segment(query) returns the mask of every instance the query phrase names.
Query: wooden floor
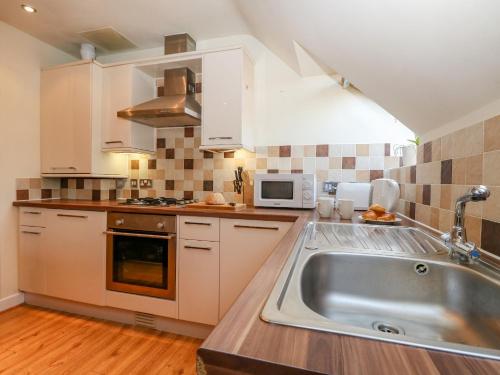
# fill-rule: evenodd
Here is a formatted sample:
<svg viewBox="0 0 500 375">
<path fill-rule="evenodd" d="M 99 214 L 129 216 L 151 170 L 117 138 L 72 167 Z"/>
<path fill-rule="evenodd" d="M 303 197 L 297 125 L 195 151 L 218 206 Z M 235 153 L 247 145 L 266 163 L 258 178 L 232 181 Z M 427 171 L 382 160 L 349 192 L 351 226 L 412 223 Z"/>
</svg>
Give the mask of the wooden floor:
<svg viewBox="0 0 500 375">
<path fill-rule="evenodd" d="M 201 345 L 201 340 L 182 336 L 79 316 L 24 305 L 0 313 L 0 374 L 167 374 L 195 374 L 196 349 Z"/>
</svg>

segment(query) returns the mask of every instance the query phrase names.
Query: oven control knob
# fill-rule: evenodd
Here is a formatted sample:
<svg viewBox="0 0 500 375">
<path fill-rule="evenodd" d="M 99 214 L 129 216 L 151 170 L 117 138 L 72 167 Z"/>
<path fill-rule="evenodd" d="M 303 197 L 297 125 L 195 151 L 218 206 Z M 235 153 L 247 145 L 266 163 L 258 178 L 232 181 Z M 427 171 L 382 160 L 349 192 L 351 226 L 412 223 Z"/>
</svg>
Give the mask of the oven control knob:
<svg viewBox="0 0 500 375">
<path fill-rule="evenodd" d="M 162 222 L 158 222 L 157 224 L 157 228 L 159 229 L 163 229 L 165 226 L 166 225 Z"/>
<path fill-rule="evenodd" d="M 118 219 L 115 221 L 115 225 L 119 226 L 124 224 L 124 219 L 122 218 L 123 219 Z"/>
<path fill-rule="evenodd" d="M 303 197 L 305 200 L 309 200 L 312 199 L 312 195 L 310 191 L 304 191 L 303 193 Z"/>
</svg>

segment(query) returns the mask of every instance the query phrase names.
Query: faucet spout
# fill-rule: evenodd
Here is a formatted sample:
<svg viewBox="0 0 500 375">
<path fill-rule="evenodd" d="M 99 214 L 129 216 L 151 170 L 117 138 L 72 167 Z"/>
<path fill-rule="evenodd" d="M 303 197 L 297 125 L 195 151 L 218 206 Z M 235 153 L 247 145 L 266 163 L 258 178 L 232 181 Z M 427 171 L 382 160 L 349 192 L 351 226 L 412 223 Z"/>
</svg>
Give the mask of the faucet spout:
<svg viewBox="0 0 500 375">
<path fill-rule="evenodd" d="M 465 226 L 465 214 L 466 204 L 469 202 L 475 202 L 484 201 L 491 195 L 489 190 L 485 185 L 480 185 L 474 187 L 467 193 L 457 199 L 455 206 L 455 213 L 454 224 L 450 233 L 446 233 L 442 237 L 449 249 L 449 253 L 452 258 L 458 255 L 459 260 L 465 262 L 470 262 L 474 259 L 479 258 L 480 254 L 475 244 L 467 241 L 467 238 Z"/>
</svg>

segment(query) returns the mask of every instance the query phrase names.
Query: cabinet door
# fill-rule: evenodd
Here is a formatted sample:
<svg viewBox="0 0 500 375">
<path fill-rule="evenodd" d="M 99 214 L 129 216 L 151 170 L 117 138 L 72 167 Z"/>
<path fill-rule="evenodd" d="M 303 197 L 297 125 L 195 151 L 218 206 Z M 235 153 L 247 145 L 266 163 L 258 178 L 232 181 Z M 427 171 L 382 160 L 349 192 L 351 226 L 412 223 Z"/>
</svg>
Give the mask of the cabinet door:
<svg viewBox="0 0 500 375">
<path fill-rule="evenodd" d="M 203 80 L 202 100 L 203 104 L 202 111 L 202 145 L 206 146 L 227 145 L 236 145 L 241 144 L 242 112 L 243 62 L 243 51 L 240 49 L 210 53 L 203 56 L 202 64 Z"/>
<path fill-rule="evenodd" d="M 92 304 L 103 305 L 105 292 L 105 262 L 106 238 L 103 233 L 106 228 L 106 214 L 102 212 L 59 210 L 51 210 L 48 216 L 47 225 L 47 240 L 48 244 L 46 251 L 47 295 Z"/>
<path fill-rule="evenodd" d="M 91 173 L 91 137 L 91 85 L 92 64 L 74 65 L 42 71 L 41 76 L 41 163 L 42 173 L 63 173 L 67 174 L 76 173 Z"/>
<path fill-rule="evenodd" d="M 34 293 L 45 294 L 46 290 L 45 258 L 46 244 L 46 234 L 43 227 L 25 226 L 19 226 L 19 247 L 18 262 L 19 260 L 18 270 L 19 274 L 18 279 L 20 290 Z"/>
<path fill-rule="evenodd" d="M 272 251 L 290 228 L 293 223 L 250 220 L 220 219 L 220 318 L 222 318 L 262 265 Z"/>
<path fill-rule="evenodd" d="M 179 319 L 206 324 L 214 325 L 218 322 L 219 310 L 219 242 L 187 240 L 180 240 L 179 247 L 180 256 L 179 269 Z"/>
<path fill-rule="evenodd" d="M 102 123 L 102 149 L 106 151 L 116 150 L 121 151 L 127 150 L 134 151 L 155 151 L 155 129 L 144 125 L 139 124 L 117 117 L 117 112 L 133 105 L 152 99 L 154 96 L 154 81 L 150 78 L 130 65 L 123 65 L 114 67 L 105 68 L 103 74 L 103 100 Z"/>
</svg>

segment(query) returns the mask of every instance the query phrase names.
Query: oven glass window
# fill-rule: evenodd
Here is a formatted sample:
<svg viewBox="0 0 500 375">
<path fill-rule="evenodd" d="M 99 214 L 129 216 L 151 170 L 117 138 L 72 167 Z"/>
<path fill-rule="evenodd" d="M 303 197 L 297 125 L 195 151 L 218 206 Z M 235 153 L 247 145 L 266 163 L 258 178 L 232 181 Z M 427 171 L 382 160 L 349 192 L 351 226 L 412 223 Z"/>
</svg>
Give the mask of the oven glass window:
<svg viewBox="0 0 500 375">
<path fill-rule="evenodd" d="M 167 288 L 168 274 L 168 241 L 162 239 L 138 238 L 115 235 L 113 241 L 114 241 L 113 252 L 113 281 L 123 283 L 142 286 L 165 289 Z"/>
<path fill-rule="evenodd" d="M 261 199 L 280 199 L 293 200 L 293 181 L 261 181 Z"/>
</svg>

